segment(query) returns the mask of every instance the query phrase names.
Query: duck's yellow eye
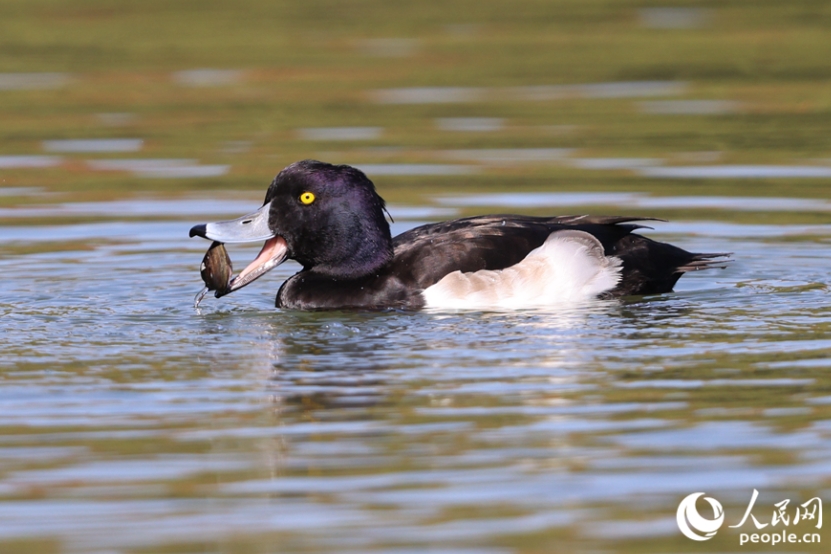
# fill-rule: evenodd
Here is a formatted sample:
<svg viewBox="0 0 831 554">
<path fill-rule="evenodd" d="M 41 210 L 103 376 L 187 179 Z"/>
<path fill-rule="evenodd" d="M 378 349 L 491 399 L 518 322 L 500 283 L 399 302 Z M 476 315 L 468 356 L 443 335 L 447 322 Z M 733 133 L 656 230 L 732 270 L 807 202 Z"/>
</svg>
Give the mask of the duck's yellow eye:
<svg viewBox="0 0 831 554">
<path fill-rule="evenodd" d="M 299 199 L 303 204 L 308 205 L 314 202 L 315 198 L 314 194 L 310 192 L 305 192 L 300 195 Z"/>
</svg>

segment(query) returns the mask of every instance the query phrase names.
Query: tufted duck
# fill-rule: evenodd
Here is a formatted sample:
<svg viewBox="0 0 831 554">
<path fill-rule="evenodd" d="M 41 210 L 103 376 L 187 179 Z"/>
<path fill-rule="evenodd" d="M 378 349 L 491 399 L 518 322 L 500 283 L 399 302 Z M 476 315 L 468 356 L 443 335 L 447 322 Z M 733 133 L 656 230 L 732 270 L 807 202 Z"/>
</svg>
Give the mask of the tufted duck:
<svg viewBox="0 0 831 554">
<path fill-rule="evenodd" d="M 670 291 L 683 272 L 725 266 L 725 254 L 698 254 L 633 233 L 641 226 L 631 222 L 653 218 L 593 216 L 534 217 L 518 215 L 487 215 L 424 225 L 392 237 L 385 215 L 385 203 L 364 173 L 353 167 L 307 160 L 294 163 L 280 172 L 269 187 L 262 208 L 237 220 L 196 225 L 189 234 L 224 243 L 266 241 L 257 258 L 225 286 L 215 286 L 217 298 L 247 285 L 287 259 L 297 260 L 303 269 L 283 283 L 276 297 L 276 307 L 306 310 L 326 309 L 443 308 L 501 309 L 542 307 L 603 297 L 655 294 Z"/>
</svg>

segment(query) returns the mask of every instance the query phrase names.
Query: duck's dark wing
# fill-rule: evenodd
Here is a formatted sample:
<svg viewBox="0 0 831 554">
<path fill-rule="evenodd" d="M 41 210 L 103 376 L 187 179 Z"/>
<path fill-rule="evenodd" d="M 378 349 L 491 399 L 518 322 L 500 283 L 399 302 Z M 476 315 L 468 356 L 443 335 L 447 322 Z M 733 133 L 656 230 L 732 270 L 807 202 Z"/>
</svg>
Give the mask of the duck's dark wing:
<svg viewBox="0 0 831 554">
<path fill-rule="evenodd" d="M 632 232 L 642 226 L 631 222 L 655 219 L 612 216 L 574 216 L 540 217 L 512 215 L 490 215 L 456 220 L 417 227 L 394 238 L 394 257 L 392 273 L 405 283 L 411 283 L 423 290 L 453 271 L 470 272 L 483 269 L 498 270 L 514 265 L 526 257 L 530 251 L 540 246 L 552 232 L 565 229 L 574 229 L 590 233 L 602 243 L 606 254 L 620 257 L 623 262 L 621 281 L 611 294 L 617 296 L 651 294 L 671 291 L 675 283 L 683 272 L 717 266 L 719 254 L 694 254 L 669 244 L 657 242 Z"/>
<path fill-rule="evenodd" d="M 514 216 L 483 216 L 425 225 L 409 230 L 393 239 L 394 253 L 393 272 L 406 281 L 413 282 L 420 290 L 429 287 L 453 271 L 470 272 L 486 269 L 498 270 L 518 263 L 532 250 L 541 245 L 552 231 L 545 219 Z"/>
</svg>

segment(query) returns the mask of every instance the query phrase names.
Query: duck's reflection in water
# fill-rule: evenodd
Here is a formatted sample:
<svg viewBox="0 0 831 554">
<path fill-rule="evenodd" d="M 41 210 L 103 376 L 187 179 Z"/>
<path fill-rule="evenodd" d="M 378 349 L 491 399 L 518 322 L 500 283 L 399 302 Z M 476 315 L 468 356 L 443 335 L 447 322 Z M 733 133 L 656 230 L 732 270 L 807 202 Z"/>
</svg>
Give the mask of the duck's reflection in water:
<svg viewBox="0 0 831 554">
<path fill-rule="evenodd" d="M 598 327 L 607 319 L 621 310 L 620 302 L 612 299 L 560 310 L 497 312 L 303 312 L 283 311 L 255 318 L 261 341 L 248 347 L 249 361 L 267 369 L 266 387 L 274 399 L 285 406 L 311 410 L 349 406 L 376 406 L 399 401 L 401 397 L 438 386 L 444 389 L 450 382 L 501 381 L 535 377 L 564 378 L 564 372 L 571 375 L 570 380 L 579 379 L 579 367 L 593 359 L 596 350 L 586 346 L 598 340 Z"/>
</svg>

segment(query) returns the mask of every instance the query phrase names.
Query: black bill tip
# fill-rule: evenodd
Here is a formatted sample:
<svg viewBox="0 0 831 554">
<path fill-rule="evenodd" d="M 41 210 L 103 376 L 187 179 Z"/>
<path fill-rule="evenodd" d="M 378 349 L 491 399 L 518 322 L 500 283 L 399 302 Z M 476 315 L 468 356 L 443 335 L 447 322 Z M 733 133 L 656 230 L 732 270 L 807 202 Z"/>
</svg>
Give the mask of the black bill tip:
<svg viewBox="0 0 831 554">
<path fill-rule="evenodd" d="M 206 224 L 202 224 L 194 226 L 190 229 L 189 233 L 189 237 L 197 236 L 208 239 L 206 235 L 207 231 Z"/>
</svg>

